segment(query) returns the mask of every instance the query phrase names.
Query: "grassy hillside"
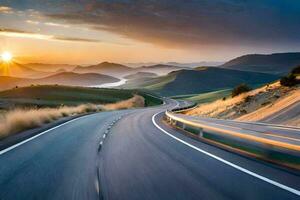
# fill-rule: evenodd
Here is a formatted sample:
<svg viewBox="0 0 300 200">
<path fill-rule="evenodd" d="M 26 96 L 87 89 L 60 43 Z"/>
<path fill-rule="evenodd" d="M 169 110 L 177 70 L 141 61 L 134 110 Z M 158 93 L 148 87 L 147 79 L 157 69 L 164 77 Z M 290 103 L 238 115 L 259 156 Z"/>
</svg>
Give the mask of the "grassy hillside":
<svg viewBox="0 0 300 200">
<path fill-rule="evenodd" d="M 244 83 L 254 86 L 261 84 L 267 83 L 278 79 L 278 76 L 269 74 L 260 73 L 235 70 L 221 68 L 211 67 L 201 67 L 194 70 L 181 70 L 169 73 L 168 75 L 150 79 L 141 79 L 131 80 L 125 85 L 122 87 L 137 88 L 145 88 L 158 93 L 164 96 L 169 96 L 186 95 L 204 93 L 222 90 L 230 89 L 234 87 L 239 84 Z"/>
<path fill-rule="evenodd" d="M 42 85 L 44 86 L 38 86 L 26 87 L 18 88 L 0 92 L 0 101 L 2 105 L 11 105 L 15 104 L 23 106 L 48 106 L 71 105 L 77 105 L 87 103 L 93 103 L 97 104 L 112 103 L 123 100 L 131 98 L 133 96 L 133 92 L 128 90 L 104 89 L 92 88 L 77 87 Z"/>
<path fill-rule="evenodd" d="M 218 99 L 222 99 L 224 97 L 228 98 L 226 97 L 230 96 L 231 92 L 231 89 L 223 89 L 225 90 L 221 90 L 210 92 L 200 94 L 188 95 L 176 96 L 172 97 L 172 98 L 185 100 L 190 101 L 197 103 L 207 103 L 212 102 Z"/>
<path fill-rule="evenodd" d="M 113 103 L 128 99 L 134 96 L 134 94 L 138 94 L 144 97 L 146 105 L 150 106 L 160 104 L 160 101 L 147 95 L 147 93 L 142 92 L 135 90 L 106 89 L 102 88 L 94 88 L 78 87 L 46 85 L 39 86 L 34 86 L 17 88 L 4 91 L 0 92 L 0 107 L 5 108 L 17 106 L 26 107 L 35 107 L 33 106 L 42 107 L 55 107 L 63 105 L 73 106 L 87 103 L 102 104 Z"/>
<path fill-rule="evenodd" d="M 133 79 L 128 80 L 125 84 L 121 86 L 122 88 L 131 89 L 140 88 L 155 91 L 160 89 L 164 87 L 164 85 L 168 83 L 173 81 L 176 77 L 174 74 L 168 74 L 168 75 L 152 78 L 146 77 L 145 79 L 145 77 Z"/>
<path fill-rule="evenodd" d="M 81 86 L 88 86 L 99 85 L 105 83 L 117 82 L 119 79 L 106 75 L 91 73 L 80 74 L 71 72 L 63 72 L 50 76 L 41 79 L 33 80 L 33 83 L 38 84 L 58 84 L 62 85 Z"/>
<path fill-rule="evenodd" d="M 246 55 L 233 59 L 222 65 L 222 67 L 226 68 L 243 70 L 261 72 L 276 74 L 285 74 L 289 72 L 292 68 L 300 64 L 300 53 L 296 52 L 298 53 L 279 53 L 267 55 L 257 54 Z"/>
</svg>

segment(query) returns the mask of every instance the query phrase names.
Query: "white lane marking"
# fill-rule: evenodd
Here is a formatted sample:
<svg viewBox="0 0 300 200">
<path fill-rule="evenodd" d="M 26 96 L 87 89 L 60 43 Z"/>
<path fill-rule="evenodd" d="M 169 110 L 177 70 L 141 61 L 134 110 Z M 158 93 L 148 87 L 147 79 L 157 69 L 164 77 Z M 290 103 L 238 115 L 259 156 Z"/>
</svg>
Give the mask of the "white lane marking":
<svg viewBox="0 0 300 200">
<path fill-rule="evenodd" d="M 76 118 L 61 124 L 57 126 L 51 128 L 36 135 L 20 142 L 9 147 L 5 149 L 0 151 L 0 155 L 2 155 L 22 145 L 43 135 L 49 132 L 58 128 L 67 124 L 86 117 L 88 116 L 81 116 L 83 117 Z"/>
<path fill-rule="evenodd" d="M 299 196 L 300 196 L 300 191 L 282 184 L 272 180 L 260 175 L 253 172 L 237 165 L 226 160 L 225 160 L 222 158 L 208 152 L 197 147 L 193 145 L 188 143 L 181 139 L 176 137 L 173 135 L 169 133 L 162 128 L 155 122 L 155 117 L 161 112 L 154 114 L 152 117 L 152 123 L 160 130 L 167 135 L 176 140 L 186 145 L 191 148 L 204 154 L 221 162 L 236 169 L 249 175 L 259 179 L 273 185 L 290 192 Z"/>
<path fill-rule="evenodd" d="M 103 134 L 103 139 L 107 138 L 106 137 L 106 134 Z"/>
</svg>

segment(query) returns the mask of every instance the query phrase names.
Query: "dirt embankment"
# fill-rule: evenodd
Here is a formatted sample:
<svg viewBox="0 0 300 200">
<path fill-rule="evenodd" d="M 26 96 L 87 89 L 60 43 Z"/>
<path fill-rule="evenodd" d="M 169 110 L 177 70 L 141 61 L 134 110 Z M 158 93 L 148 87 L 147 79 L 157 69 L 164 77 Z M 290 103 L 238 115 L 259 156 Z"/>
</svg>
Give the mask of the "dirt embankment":
<svg viewBox="0 0 300 200">
<path fill-rule="evenodd" d="M 245 121 L 263 121 L 273 123 L 279 123 L 289 125 L 300 125 L 300 113 L 298 113 L 300 110 L 300 87 L 294 87 L 290 88 L 282 86 L 277 82 L 240 95 L 236 97 L 223 100 L 218 100 L 214 102 L 206 104 L 201 104 L 196 108 L 186 113 L 186 114 L 191 115 L 209 117 L 225 119 L 235 119 Z"/>
</svg>

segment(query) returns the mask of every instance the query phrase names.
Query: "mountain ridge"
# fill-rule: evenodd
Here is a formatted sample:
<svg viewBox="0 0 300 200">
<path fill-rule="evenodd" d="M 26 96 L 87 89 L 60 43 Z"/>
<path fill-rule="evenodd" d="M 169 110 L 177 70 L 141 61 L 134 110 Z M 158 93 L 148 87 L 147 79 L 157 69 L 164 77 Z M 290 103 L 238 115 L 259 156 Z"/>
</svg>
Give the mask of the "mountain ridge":
<svg viewBox="0 0 300 200">
<path fill-rule="evenodd" d="M 234 59 L 230 60 L 222 65 L 218 67 L 233 69 L 237 69 L 245 71 L 252 71 L 268 73 L 277 74 L 284 74 L 288 73 L 291 69 L 297 65 L 300 65 L 300 52 L 286 52 L 288 53 L 284 53 L 262 54 L 249 54 L 234 58 Z"/>
</svg>

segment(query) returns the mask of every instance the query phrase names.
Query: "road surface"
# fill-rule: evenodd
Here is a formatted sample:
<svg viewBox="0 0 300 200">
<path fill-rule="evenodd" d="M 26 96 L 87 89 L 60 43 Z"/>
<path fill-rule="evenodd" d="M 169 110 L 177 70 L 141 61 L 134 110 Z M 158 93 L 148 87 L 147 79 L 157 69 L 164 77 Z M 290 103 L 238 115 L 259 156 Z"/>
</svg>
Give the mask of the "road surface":
<svg viewBox="0 0 300 200">
<path fill-rule="evenodd" d="M 297 173 L 279 168 L 273 165 L 240 156 L 186 137 L 161 122 L 162 112 L 179 104 L 171 99 L 165 105 L 151 108 L 98 113 L 78 118 L 53 128 L 34 137 L 7 149 L 0 151 L 0 199 L 16 200 L 23 199 L 176 199 L 300 199 L 300 179 Z"/>
</svg>

